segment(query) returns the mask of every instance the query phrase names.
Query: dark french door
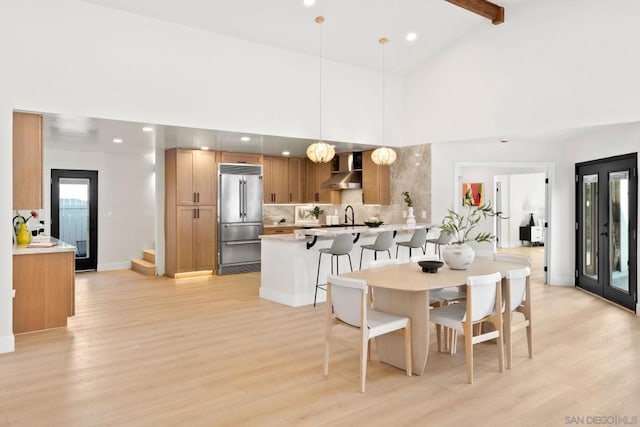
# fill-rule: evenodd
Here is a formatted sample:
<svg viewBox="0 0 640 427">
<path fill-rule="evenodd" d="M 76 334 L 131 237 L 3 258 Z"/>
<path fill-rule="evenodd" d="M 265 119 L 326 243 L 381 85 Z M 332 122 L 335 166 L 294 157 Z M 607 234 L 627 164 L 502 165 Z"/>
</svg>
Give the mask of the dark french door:
<svg viewBox="0 0 640 427">
<path fill-rule="evenodd" d="M 97 229 L 98 223 L 97 219 L 98 207 L 98 171 L 52 169 L 51 174 L 51 235 L 76 247 L 75 267 L 76 271 L 97 270 Z"/>
<path fill-rule="evenodd" d="M 637 298 L 637 153 L 621 156 L 576 164 L 576 286 L 580 287 L 630 309 L 635 311 Z"/>
</svg>

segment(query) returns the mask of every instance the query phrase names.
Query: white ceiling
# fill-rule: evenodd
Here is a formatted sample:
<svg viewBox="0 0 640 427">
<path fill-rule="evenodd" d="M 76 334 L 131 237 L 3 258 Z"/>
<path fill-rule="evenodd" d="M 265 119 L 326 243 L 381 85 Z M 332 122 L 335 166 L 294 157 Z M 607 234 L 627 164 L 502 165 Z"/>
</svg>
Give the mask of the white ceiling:
<svg viewBox="0 0 640 427">
<path fill-rule="evenodd" d="M 191 27 L 314 56 L 320 56 L 320 26 L 314 22 L 316 16 L 323 15 L 326 20 L 322 27 L 322 58 L 377 70 L 382 69 L 382 57 L 378 40 L 384 36 L 392 40 L 385 50 L 387 72 L 403 74 L 426 61 L 480 26 L 485 26 L 500 32 L 501 25 L 493 26 L 488 20 L 442 0 L 317 0 L 313 7 L 305 7 L 302 0 L 82 0 L 88 3 L 120 10 L 180 25 Z M 44 138 L 48 148 L 87 151 L 151 153 L 156 145 L 162 148 L 176 147 L 199 148 L 206 146 L 213 150 L 228 150 L 279 155 L 286 150 L 293 156 L 303 157 L 311 140 L 177 127 L 91 118 L 68 118 L 54 114 L 45 114 Z M 345 143 L 336 143 L 336 152 L 346 152 L 372 147 Z M 509 8 L 531 0 L 494 0 L 505 7 L 506 22 L 509 18 Z M 408 32 L 417 32 L 417 39 L 410 43 L 404 39 Z M 141 132 L 142 126 L 154 126 L 154 133 Z M 244 135 L 252 137 L 250 142 L 239 142 Z M 123 144 L 113 144 L 113 138 L 123 138 Z M 70 132 L 64 127 L 82 128 Z"/>
<path fill-rule="evenodd" d="M 322 28 L 323 57 L 348 64 L 379 70 L 382 62 L 378 41 L 382 36 L 392 40 L 386 49 L 386 68 L 389 72 L 403 74 L 427 60 L 480 25 L 492 27 L 498 32 L 502 26 L 493 26 L 489 20 L 442 0 L 317 0 L 313 7 L 305 7 L 302 0 L 83 0 L 89 3 L 117 9 L 169 22 L 319 57 L 321 39 L 319 25 L 314 22 L 315 16 L 322 15 L 326 18 Z M 509 7 L 529 0 L 493 0 L 504 7 L 508 23 Z M 407 32 L 416 32 L 419 38 L 410 44 L 404 39 Z"/>
<path fill-rule="evenodd" d="M 204 147 L 213 150 L 282 155 L 283 151 L 290 151 L 290 156 L 305 157 L 307 146 L 316 141 L 305 139 L 191 128 L 115 120 L 81 117 L 73 117 L 56 114 L 44 113 L 43 138 L 46 149 L 73 151 L 111 152 L 141 154 L 153 153 L 156 147 L 163 149 L 176 147 L 200 149 Z M 349 152 L 373 148 L 375 146 L 336 142 L 336 152 Z M 142 127 L 152 127 L 152 132 L 144 132 Z M 241 137 L 249 137 L 250 141 L 242 141 Z M 121 139 L 122 143 L 114 143 L 113 139 Z"/>
</svg>

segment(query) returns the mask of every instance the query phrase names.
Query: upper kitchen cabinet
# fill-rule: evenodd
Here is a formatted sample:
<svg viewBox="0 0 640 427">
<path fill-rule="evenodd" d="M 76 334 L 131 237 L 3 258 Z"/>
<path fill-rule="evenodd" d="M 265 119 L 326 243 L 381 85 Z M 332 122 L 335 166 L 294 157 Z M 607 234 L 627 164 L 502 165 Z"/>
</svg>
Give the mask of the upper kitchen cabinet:
<svg viewBox="0 0 640 427">
<path fill-rule="evenodd" d="M 13 209 L 42 209 L 43 158 L 42 131 L 42 116 L 37 114 L 13 112 Z"/>
<path fill-rule="evenodd" d="M 288 161 L 289 195 L 289 202 L 294 203 L 301 203 L 305 201 L 304 197 L 306 176 L 305 171 L 305 158 L 289 158 Z"/>
<path fill-rule="evenodd" d="M 307 159 L 306 162 L 306 201 L 310 203 L 340 204 L 341 199 L 340 192 L 322 188 L 321 184 L 330 179 L 332 175 L 332 163 L 315 163 Z"/>
<path fill-rule="evenodd" d="M 305 162 L 304 158 L 292 158 L 273 156 L 263 156 L 264 196 L 264 203 L 300 203 L 304 202 Z"/>
<path fill-rule="evenodd" d="M 264 203 L 286 203 L 290 202 L 289 183 L 289 167 L 288 158 L 284 157 L 267 156 L 263 156 L 263 178 L 264 184 L 263 195 Z"/>
<path fill-rule="evenodd" d="M 263 157 L 261 154 L 249 153 L 225 152 L 218 152 L 218 163 L 237 163 L 258 164 L 262 164 Z"/>
<path fill-rule="evenodd" d="M 166 179 L 172 181 L 167 183 L 176 189 L 176 204 L 184 206 L 199 205 L 216 205 L 215 176 L 216 176 L 215 163 L 215 152 L 198 150 L 172 149 L 166 150 L 165 159 L 167 172 Z"/>
<path fill-rule="evenodd" d="M 362 190 L 363 204 L 371 204 L 390 205 L 390 167 L 377 165 L 371 159 L 371 154 L 373 150 L 362 152 Z"/>
</svg>

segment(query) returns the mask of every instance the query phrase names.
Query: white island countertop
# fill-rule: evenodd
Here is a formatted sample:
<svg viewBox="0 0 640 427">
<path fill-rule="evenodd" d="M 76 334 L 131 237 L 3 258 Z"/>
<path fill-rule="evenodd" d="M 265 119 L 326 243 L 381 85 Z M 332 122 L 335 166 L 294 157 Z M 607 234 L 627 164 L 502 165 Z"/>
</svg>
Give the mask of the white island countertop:
<svg viewBox="0 0 640 427">
<path fill-rule="evenodd" d="M 349 226 L 349 225 L 334 227 L 311 228 L 295 230 L 294 233 L 299 235 L 323 237 L 335 236 L 339 234 L 358 234 L 362 233 L 367 234 L 378 234 L 385 231 L 412 231 L 418 229 L 428 229 L 433 226 L 430 224 L 417 224 L 413 225 L 399 224 L 384 224 L 378 227 L 360 226 Z"/>
<path fill-rule="evenodd" d="M 34 239 L 30 245 L 21 245 L 13 244 L 13 255 L 45 254 L 50 253 L 73 252 L 77 249 L 74 246 L 49 236 L 47 239 L 41 239 L 39 242 Z"/>
</svg>

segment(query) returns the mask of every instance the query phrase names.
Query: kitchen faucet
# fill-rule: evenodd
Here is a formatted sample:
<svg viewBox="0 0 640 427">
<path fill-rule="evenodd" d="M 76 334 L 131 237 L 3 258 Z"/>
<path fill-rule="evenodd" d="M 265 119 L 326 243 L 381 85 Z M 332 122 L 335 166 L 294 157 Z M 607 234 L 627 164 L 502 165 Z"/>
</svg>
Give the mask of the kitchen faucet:
<svg viewBox="0 0 640 427">
<path fill-rule="evenodd" d="M 345 209 L 345 215 L 344 213 L 345 219 L 345 225 L 346 225 L 348 220 L 348 216 L 347 213 L 348 209 L 351 209 L 351 225 L 353 226 L 355 225 L 354 216 L 354 210 L 352 206 L 351 205 L 347 205 Z"/>
</svg>

